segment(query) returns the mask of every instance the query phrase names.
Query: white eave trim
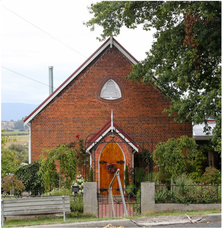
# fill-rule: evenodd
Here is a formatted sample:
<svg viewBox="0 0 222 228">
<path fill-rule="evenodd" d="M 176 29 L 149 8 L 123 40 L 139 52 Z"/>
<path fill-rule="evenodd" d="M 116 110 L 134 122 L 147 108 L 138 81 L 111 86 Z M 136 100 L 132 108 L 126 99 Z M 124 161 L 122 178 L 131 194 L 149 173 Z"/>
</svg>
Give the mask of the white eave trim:
<svg viewBox="0 0 222 228">
<path fill-rule="evenodd" d="M 110 45 L 112 44 L 112 45 L 116 46 L 116 48 L 128 58 L 133 64 L 137 64 L 137 62 L 119 45 L 114 41 L 116 40 L 110 39 L 107 43 L 102 46 L 89 60 L 75 73 L 70 79 L 57 90 L 51 97 L 36 110 L 24 123 L 24 125 L 28 124 L 32 119 L 48 105 L 63 89 L 78 75 L 99 55 Z"/>
<path fill-rule="evenodd" d="M 137 64 L 138 62 L 133 58 L 131 58 L 133 57 L 129 55 L 117 42 L 116 43 L 114 39 L 113 42 L 113 43 L 119 51 L 129 59 L 133 64 Z"/>
<path fill-rule="evenodd" d="M 87 153 L 90 153 L 90 150 L 104 137 L 112 130 L 112 126 L 110 126 L 104 133 L 89 146 L 86 150 Z M 113 130 L 116 131 L 116 134 L 117 132 L 120 137 L 121 135 L 121 138 L 125 140 L 136 152 L 139 152 L 138 148 L 125 137 L 124 136 L 123 134 L 114 127 L 113 126 Z"/>
</svg>

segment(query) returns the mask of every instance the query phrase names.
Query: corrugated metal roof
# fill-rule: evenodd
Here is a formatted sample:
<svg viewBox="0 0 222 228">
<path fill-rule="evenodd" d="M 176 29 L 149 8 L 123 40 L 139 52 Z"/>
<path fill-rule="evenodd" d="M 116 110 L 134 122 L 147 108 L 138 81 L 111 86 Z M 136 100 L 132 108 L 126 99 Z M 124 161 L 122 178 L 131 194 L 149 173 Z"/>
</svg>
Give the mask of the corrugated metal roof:
<svg viewBox="0 0 222 228">
<path fill-rule="evenodd" d="M 196 125 L 193 126 L 193 138 L 196 140 L 208 140 L 212 138 L 212 132 L 214 128 L 216 125 L 215 121 L 213 120 L 208 120 L 208 124 L 211 128 L 210 132 L 208 133 L 210 134 L 206 134 L 204 131 L 205 124 L 204 123 Z"/>
</svg>

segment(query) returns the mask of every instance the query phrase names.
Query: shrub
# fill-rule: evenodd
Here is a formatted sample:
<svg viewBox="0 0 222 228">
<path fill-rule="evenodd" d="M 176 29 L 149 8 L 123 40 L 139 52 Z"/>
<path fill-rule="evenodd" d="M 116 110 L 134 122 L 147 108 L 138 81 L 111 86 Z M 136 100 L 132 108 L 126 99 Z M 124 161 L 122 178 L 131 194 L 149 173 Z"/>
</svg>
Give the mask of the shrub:
<svg viewBox="0 0 222 228">
<path fill-rule="evenodd" d="M 72 184 L 72 186 L 79 186 L 80 193 L 81 192 L 83 192 L 83 188 L 84 180 L 81 174 L 79 174 L 79 176 L 78 174 L 76 179 Z"/>
<path fill-rule="evenodd" d="M 164 173 L 161 171 L 159 171 L 156 176 L 155 178 L 161 182 L 167 184 L 165 185 L 169 185 L 171 180 L 171 174 L 169 173 Z"/>
<path fill-rule="evenodd" d="M 11 174 L 13 175 L 7 175 L 7 176 L 3 178 L 1 187 L 3 188 L 3 191 L 6 195 L 6 193 L 12 191 L 10 190 L 15 190 L 15 194 L 13 195 L 20 195 L 23 189 L 24 191 L 25 187 L 21 180 L 18 180 L 16 176 L 17 175 Z"/>
<path fill-rule="evenodd" d="M 208 184 L 220 184 L 221 182 L 221 175 L 220 171 L 213 167 L 207 167 L 204 174 L 202 175 L 201 182 L 207 185 Z"/>
<path fill-rule="evenodd" d="M 140 187 L 140 183 L 143 182 L 145 177 L 144 172 L 144 168 L 139 168 L 135 170 L 135 181 L 136 187 Z"/>
<path fill-rule="evenodd" d="M 173 193 L 173 198 L 176 202 L 186 204 L 192 203 L 193 201 L 193 193 L 194 195 L 193 188 L 190 186 L 197 184 L 195 183 L 190 179 L 188 179 L 188 177 L 186 173 L 182 173 L 184 174 L 177 176 L 174 181 L 176 186 L 174 186 Z"/>
<path fill-rule="evenodd" d="M 126 164 L 126 168 L 124 174 L 125 174 L 125 178 L 124 183 L 125 181 L 125 186 L 128 186 L 129 184 L 129 176 L 128 167 Z"/>
<path fill-rule="evenodd" d="M 83 194 L 81 193 L 79 193 L 75 196 L 71 196 L 70 199 L 70 208 L 71 212 L 83 212 Z"/>
<path fill-rule="evenodd" d="M 169 192 L 166 185 L 161 183 L 160 181 L 156 181 L 155 196 L 155 202 L 158 203 L 164 203 L 167 199 L 169 195 Z"/>
<path fill-rule="evenodd" d="M 221 187 L 216 185 L 206 186 L 202 184 L 197 185 L 197 184 L 190 179 L 188 177 L 186 173 L 184 173 L 176 178 L 175 181 L 175 185 L 173 188 L 173 200 L 178 203 L 188 204 L 193 203 L 215 203 L 215 202 L 219 203 L 221 199 Z"/>
<path fill-rule="evenodd" d="M 26 146 L 18 144 L 12 144 L 7 148 L 12 151 L 16 151 L 17 153 L 15 155 L 15 160 L 16 158 L 19 162 L 20 163 L 28 163 L 28 146 Z"/>
<path fill-rule="evenodd" d="M 15 173 L 20 180 L 24 183 L 25 187 L 25 191 L 30 192 L 31 190 L 31 194 L 34 195 L 42 194 L 44 191 L 44 187 L 41 185 L 42 181 L 41 175 L 38 174 L 39 168 L 39 161 L 35 161 L 31 163 L 31 164 L 20 167 Z"/>
<path fill-rule="evenodd" d="M 69 190 L 63 187 L 61 188 L 60 189 L 56 188 L 50 191 L 43 194 L 43 196 L 57 196 L 70 195 L 72 194 L 71 189 Z"/>
<path fill-rule="evenodd" d="M 90 168 L 89 175 L 89 181 L 92 182 L 93 182 L 93 170 L 94 169 Z"/>
<path fill-rule="evenodd" d="M 145 181 L 149 181 L 154 182 L 157 178 L 157 173 L 156 172 L 152 172 L 147 174 L 146 173 L 145 180 Z"/>
</svg>

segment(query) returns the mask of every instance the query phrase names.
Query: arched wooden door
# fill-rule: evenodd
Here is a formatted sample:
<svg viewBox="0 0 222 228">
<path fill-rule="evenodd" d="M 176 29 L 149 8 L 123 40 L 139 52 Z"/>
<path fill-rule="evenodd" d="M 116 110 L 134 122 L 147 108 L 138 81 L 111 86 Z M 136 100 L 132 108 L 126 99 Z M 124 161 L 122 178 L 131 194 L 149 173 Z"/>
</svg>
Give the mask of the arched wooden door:
<svg viewBox="0 0 222 228">
<path fill-rule="evenodd" d="M 106 167 L 108 163 L 114 163 L 117 167 L 117 169 L 120 169 L 120 176 L 122 188 L 124 188 L 124 157 L 122 152 L 119 146 L 114 142 L 109 142 L 104 148 L 101 154 L 99 163 L 100 167 L 100 193 L 105 196 L 108 192 L 104 189 L 108 189 L 114 175 L 115 174 L 111 174 L 107 171 Z M 116 178 L 112 185 L 113 191 L 113 195 L 120 195 L 119 187 L 117 178 Z"/>
</svg>

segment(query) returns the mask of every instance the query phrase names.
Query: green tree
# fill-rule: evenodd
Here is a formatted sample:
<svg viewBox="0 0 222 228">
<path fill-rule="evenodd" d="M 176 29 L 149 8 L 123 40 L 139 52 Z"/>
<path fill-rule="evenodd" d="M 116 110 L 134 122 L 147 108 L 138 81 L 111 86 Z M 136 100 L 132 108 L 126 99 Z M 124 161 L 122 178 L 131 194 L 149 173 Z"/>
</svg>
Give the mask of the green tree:
<svg viewBox="0 0 222 228">
<path fill-rule="evenodd" d="M 22 181 L 25 187 L 25 191 L 30 192 L 30 190 L 32 195 L 36 195 L 44 193 L 44 187 L 40 184 L 42 183 L 42 179 L 41 175 L 38 174 L 40 165 L 38 160 L 31 163 L 31 164 L 20 167 L 15 173 L 18 178 L 18 179 Z M 57 182 L 58 184 L 58 181 Z M 56 186 L 56 183 L 55 184 Z"/>
<path fill-rule="evenodd" d="M 16 153 L 15 151 L 7 150 L 9 149 L 5 149 L 1 151 L 1 178 L 4 178 L 7 174 L 11 174 L 15 173 L 15 172 L 20 166 L 19 160 L 15 159 Z"/>
<path fill-rule="evenodd" d="M 70 189 L 72 183 L 74 179 L 75 181 L 77 170 L 77 165 L 78 161 L 76 156 L 77 152 L 77 150 L 71 148 L 64 144 L 62 144 L 57 147 L 55 147 L 49 150 L 44 150 L 42 153 L 40 157 L 40 166 L 38 174 L 42 176 L 42 183 L 46 191 L 51 190 L 51 188 L 55 187 L 55 180 L 57 177 L 57 168 L 59 171 L 59 175 L 62 183 L 64 183 L 65 188 Z"/>
<path fill-rule="evenodd" d="M 14 136 L 13 138 L 6 135 L 3 135 L 2 132 L 6 131 L 5 130 L 1 130 L 1 150 L 3 150 L 5 147 L 7 142 L 13 141 L 14 143 L 16 140 L 16 139 Z"/>
<path fill-rule="evenodd" d="M 216 125 L 213 131 L 213 137 L 214 149 L 219 152 L 221 151 L 221 48 L 221 1 L 122 1 L 118 2 L 114 1 L 103 1 L 90 5 L 89 12 L 95 16 L 85 24 L 93 30 L 96 24 L 103 27 L 103 31 L 100 37 L 103 39 L 110 36 L 117 36 L 123 26 L 133 29 L 142 24 L 145 31 L 155 27 L 154 42 L 145 59 L 134 66 L 129 78 L 135 81 L 141 81 L 145 83 L 151 83 L 158 87 L 171 101 L 170 108 L 166 112 L 175 117 L 175 121 L 184 122 L 193 122 L 194 124 L 205 123 L 205 130 L 208 134 L 210 128 L 206 120 L 213 115 Z"/>
<path fill-rule="evenodd" d="M 10 141 L 16 141 L 16 139 L 15 138 L 11 138 L 8 136 L 1 134 L 1 178 L 4 178 L 7 174 L 11 174 L 15 172 L 20 165 L 19 160 L 16 159 L 16 151 L 8 150 L 10 149 L 5 149 L 6 143 Z M 4 130 L 0 131 L 3 132 Z"/>
<path fill-rule="evenodd" d="M 197 147 L 195 140 L 186 136 L 181 136 L 180 138 L 176 139 L 172 138 L 167 141 L 168 142 L 158 144 L 155 151 L 153 153 L 153 159 L 159 172 L 162 174 L 169 174 L 170 178 L 174 178 L 179 175 L 180 175 L 186 171 L 187 171 L 188 167 L 191 167 L 191 173 L 195 172 L 201 176 L 202 172 L 201 167 L 202 169 L 202 162 L 205 158 L 202 154 L 201 152 L 196 149 Z"/>
<path fill-rule="evenodd" d="M 12 144 L 7 148 L 10 150 L 15 151 L 17 152 L 15 158 L 15 159 L 19 160 L 20 163 L 28 163 L 28 148 L 29 147 L 18 144 Z"/>
</svg>

